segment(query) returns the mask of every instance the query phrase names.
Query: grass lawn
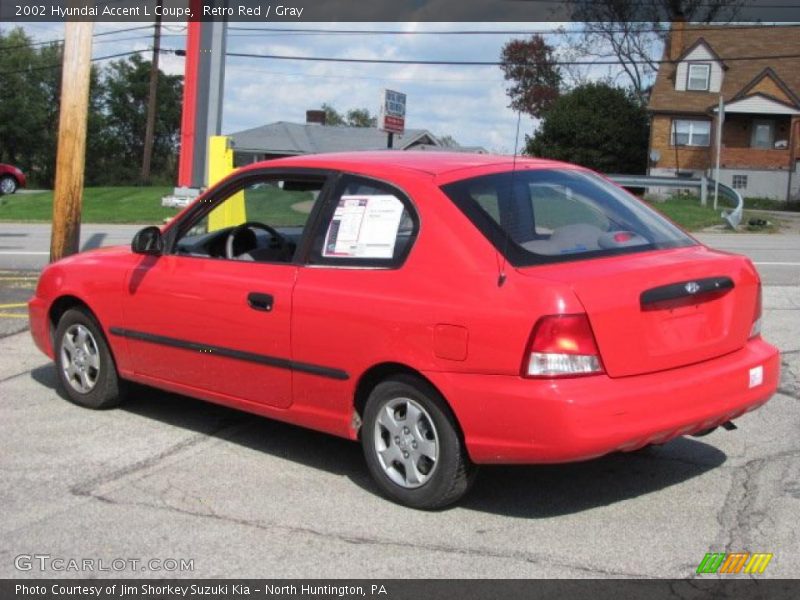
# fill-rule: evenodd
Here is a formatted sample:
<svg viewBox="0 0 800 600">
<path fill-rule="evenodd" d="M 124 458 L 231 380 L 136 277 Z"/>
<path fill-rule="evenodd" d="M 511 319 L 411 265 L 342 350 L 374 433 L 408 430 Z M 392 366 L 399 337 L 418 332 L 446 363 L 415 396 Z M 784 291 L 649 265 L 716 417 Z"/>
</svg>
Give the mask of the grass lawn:
<svg viewBox="0 0 800 600">
<path fill-rule="evenodd" d="M 164 218 L 176 215 L 176 209 L 161 207 L 161 197 L 173 192 L 171 187 L 96 187 L 85 189 L 82 207 L 82 223 L 161 223 Z M 5 195 L 0 197 L 0 221 L 30 221 L 49 222 L 52 218 L 53 191 L 46 191 L 41 193 Z"/>
<path fill-rule="evenodd" d="M 717 210 L 713 210 L 713 200 L 709 199 L 707 206 L 702 206 L 698 198 L 690 196 L 681 197 L 675 196 L 663 202 L 647 202 L 650 206 L 669 218 L 688 231 L 697 231 L 715 225 L 726 225 L 720 215 L 723 210 L 729 211 L 734 207 L 728 202 L 720 202 Z M 782 222 L 780 218 L 747 208 L 746 203 L 741 226 L 747 231 L 747 222 L 751 219 L 761 219 L 771 222 L 770 226 L 752 230 L 764 233 L 773 233 L 779 231 Z"/>
<path fill-rule="evenodd" d="M 83 223 L 127 223 L 160 224 L 164 219 L 175 215 L 178 210 L 160 206 L 161 198 L 171 192 L 173 188 L 165 187 L 105 187 L 85 188 L 84 193 L 82 219 Z M 249 188 L 245 193 L 248 219 L 255 220 L 278 226 L 301 225 L 307 217 L 307 210 L 305 206 L 313 196 L 310 192 L 288 191 L 268 186 Z M 710 206 L 701 206 L 697 198 L 687 197 L 673 197 L 664 202 L 651 202 L 651 206 L 687 230 L 694 231 L 711 226 L 724 224 L 719 214 L 721 210 L 733 208 L 726 204 L 716 211 Z M 52 217 L 52 190 L 39 193 L 0 196 L 0 221 L 12 222 L 49 222 Z M 547 202 L 548 198 L 539 198 L 539 204 L 546 214 L 541 215 L 552 226 L 559 225 L 559 215 L 563 212 L 560 202 Z M 766 218 L 771 222 L 779 224 L 780 220 L 771 215 L 767 217 L 752 210 L 745 210 L 743 222 L 751 218 Z M 497 208 L 486 206 L 490 213 Z M 764 231 L 775 231 L 774 226 Z"/>
<path fill-rule="evenodd" d="M 706 206 L 702 206 L 698 198 L 688 197 L 672 197 L 663 202 L 648 202 L 649 205 L 685 229 L 692 231 L 715 225 L 725 224 L 720 215 L 723 209 L 730 210 L 729 206 L 720 204 L 719 211 L 714 211 L 712 201 Z"/>
</svg>

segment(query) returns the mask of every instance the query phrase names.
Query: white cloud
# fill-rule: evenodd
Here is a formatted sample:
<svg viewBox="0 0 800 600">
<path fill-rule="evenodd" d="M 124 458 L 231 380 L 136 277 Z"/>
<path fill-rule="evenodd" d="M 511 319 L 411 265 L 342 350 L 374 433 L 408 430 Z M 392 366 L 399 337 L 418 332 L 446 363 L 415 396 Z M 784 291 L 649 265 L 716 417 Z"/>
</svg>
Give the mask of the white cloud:
<svg viewBox="0 0 800 600">
<path fill-rule="evenodd" d="M 493 151 L 509 153 L 514 150 L 517 115 L 509 108 L 502 73 L 497 66 L 380 65 L 291 61 L 250 58 L 228 58 L 226 74 L 226 91 L 223 128 L 227 133 L 279 120 L 303 122 L 306 109 L 317 108 L 326 102 L 341 111 L 362 106 L 377 113 L 382 90 L 387 87 L 408 93 L 407 127 L 428 129 L 439 135 L 451 135 L 464 145 L 481 145 Z M 228 39 L 228 52 L 305 56 L 462 61 L 498 61 L 503 44 L 515 35 L 399 35 L 301 34 L 291 35 L 239 30 L 232 23 Z M 358 23 L 354 24 L 304 24 L 301 28 L 426 31 L 457 30 L 530 30 L 553 29 L 558 24 L 438 23 Z M 534 121 L 523 116 L 520 137 L 520 148 L 524 141 L 524 134 L 533 131 Z"/>
<path fill-rule="evenodd" d="M 281 120 L 303 122 L 305 111 L 329 103 L 341 111 L 362 106 L 377 114 L 382 89 L 387 87 L 408 93 L 407 127 L 428 129 L 438 135 L 451 135 L 462 144 L 483 146 L 494 152 L 510 153 L 514 150 L 517 116 L 509 107 L 501 70 L 495 66 L 455 66 L 363 64 L 227 57 L 222 132 L 229 133 Z M 297 56 L 466 61 L 494 61 L 499 59 L 502 46 L 509 40 L 523 35 L 355 35 L 339 33 L 310 34 L 267 31 L 271 27 L 290 28 L 289 24 L 233 23 L 229 24 L 227 52 Z M 555 29 L 560 23 L 431 23 L 303 23 L 293 26 L 300 29 L 422 31 L 466 30 L 475 31 L 534 31 Z M 95 57 L 133 50 L 148 50 L 152 43 L 152 29 L 96 37 L 92 53 Z M 162 48 L 172 49 L 185 47 L 186 23 L 166 23 L 162 30 Z M 64 25 L 55 23 L 21 23 L 36 41 L 64 37 Z M 172 74 L 182 74 L 185 58 L 166 53 L 160 56 L 161 69 Z M 95 33 L 124 29 L 141 23 L 96 23 Z M 524 135 L 532 132 L 537 122 L 524 115 L 521 120 L 519 147 L 524 146 Z M 555 36 L 549 39 L 554 43 L 564 38 Z"/>
</svg>

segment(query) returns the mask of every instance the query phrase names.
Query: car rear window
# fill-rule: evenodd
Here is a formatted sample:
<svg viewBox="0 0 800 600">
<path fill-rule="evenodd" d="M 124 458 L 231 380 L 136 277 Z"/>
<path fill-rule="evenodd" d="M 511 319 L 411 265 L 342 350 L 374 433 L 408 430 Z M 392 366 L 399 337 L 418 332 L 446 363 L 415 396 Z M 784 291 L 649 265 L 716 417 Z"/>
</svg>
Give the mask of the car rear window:
<svg viewBox="0 0 800 600">
<path fill-rule="evenodd" d="M 563 169 L 522 169 L 463 180 L 445 185 L 441 188 L 512 264 L 518 266 L 623 253 L 695 245 L 695 241 L 674 225 L 631 195 L 608 181 L 588 171 Z"/>
</svg>

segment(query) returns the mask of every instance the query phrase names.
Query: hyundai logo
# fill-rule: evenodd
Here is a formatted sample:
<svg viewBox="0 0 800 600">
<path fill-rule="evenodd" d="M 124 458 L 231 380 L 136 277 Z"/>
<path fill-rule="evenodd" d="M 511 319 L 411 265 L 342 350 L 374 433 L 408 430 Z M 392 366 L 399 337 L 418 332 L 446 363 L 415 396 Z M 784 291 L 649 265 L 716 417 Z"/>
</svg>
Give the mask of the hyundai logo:
<svg viewBox="0 0 800 600">
<path fill-rule="evenodd" d="M 697 293 L 700 289 L 700 285 L 696 282 L 692 281 L 685 284 L 684 288 L 688 294 L 693 294 Z"/>
</svg>

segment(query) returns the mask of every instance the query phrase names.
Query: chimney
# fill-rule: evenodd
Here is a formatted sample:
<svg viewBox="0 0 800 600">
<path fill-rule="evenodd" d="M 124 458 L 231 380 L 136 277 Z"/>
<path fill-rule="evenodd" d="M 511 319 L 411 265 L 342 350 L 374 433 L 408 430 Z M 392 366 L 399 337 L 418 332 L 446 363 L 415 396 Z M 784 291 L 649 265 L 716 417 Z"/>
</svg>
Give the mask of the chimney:
<svg viewBox="0 0 800 600">
<path fill-rule="evenodd" d="M 306 123 L 311 124 L 326 125 L 326 114 L 324 110 L 306 110 Z"/>
<path fill-rule="evenodd" d="M 672 22 L 671 27 L 669 45 L 669 59 L 674 62 L 680 57 L 684 49 L 684 38 L 686 22 L 684 16 L 677 16 Z"/>
</svg>

